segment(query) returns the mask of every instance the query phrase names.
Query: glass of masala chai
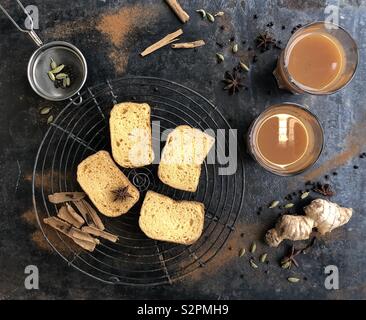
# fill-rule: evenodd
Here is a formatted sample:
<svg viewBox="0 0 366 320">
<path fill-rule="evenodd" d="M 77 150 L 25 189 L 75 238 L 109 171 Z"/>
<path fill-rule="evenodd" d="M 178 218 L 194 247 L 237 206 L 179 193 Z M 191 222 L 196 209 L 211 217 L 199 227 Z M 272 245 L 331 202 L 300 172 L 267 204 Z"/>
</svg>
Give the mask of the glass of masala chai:
<svg viewBox="0 0 366 320">
<path fill-rule="evenodd" d="M 304 107 L 294 103 L 282 103 L 268 108 L 253 122 L 249 130 L 247 140 L 249 152 L 256 161 L 263 167 L 269 171 L 278 175 L 289 176 L 297 174 L 302 172 L 313 165 L 319 157 L 323 148 L 323 130 L 316 116 L 314 115 Z"/>
<path fill-rule="evenodd" d="M 334 24 L 326 22 L 316 22 L 307 25 L 299 29 L 293 34 L 285 48 L 280 54 L 274 74 L 280 88 L 286 89 L 296 94 L 307 93 L 318 95 L 332 94 L 344 87 L 351 81 L 357 68 L 358 60 L 358 50 L 357 45 L 349 33 L 342 28 Z"/>
</svg>

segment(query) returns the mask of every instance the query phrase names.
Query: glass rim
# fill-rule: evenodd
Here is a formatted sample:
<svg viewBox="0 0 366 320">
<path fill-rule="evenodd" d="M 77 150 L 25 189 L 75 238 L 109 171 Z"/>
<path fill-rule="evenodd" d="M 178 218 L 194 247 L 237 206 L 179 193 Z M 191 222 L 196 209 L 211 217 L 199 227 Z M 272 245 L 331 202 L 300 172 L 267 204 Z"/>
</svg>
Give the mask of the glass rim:
<svg viewBox="0 0 366 320">
<path fill-rule="evenodd" d="M 283 60 L 284 60 L 282 64 L 283 70 L 290 84 L 294 86 L 298 90 L 302 91 L 302 92 L 314 95 L 330 95 L 335 93 L 348 86 L 354 77 L 358 68 L 359 60 L 359 49 L 357 44 L 355 40 L 347 30 L 339 25 L 334 23 L 318 20 L 320 21 L 315 21 L 307 24 L 303 26 L 294 32 L 289 39 L 283 52 L 284 55 Z M 321 92 L 312 91 L 312 90 L 305 89 L 298 85 L 297 83 L 290 74 L 285 64 L 285 60 L 288 48 L 288 45 L 293 38 L 302 30 L 311 26 L 316 25 L 316 24 L 331 25 L 335 26 L 336 28 L 341 30 L 350 38 L 353 43 L 356 50 L 356 56 L 355 67 L 349 79 L 339 88 L 325 93 Z"/>
<path fill-rule="evenodd" d="M 317 116 L 312 112 L 304 105 L 292 102 L 282 102 L 284 103 L 279 103 L 272 105 L 268 107 L 262 112 L 256 118 L 249 127 L 248 132 L 247 142 L 249 149 L 251 155 L 258 164 L 267 171 L 278 176 L 296 176 L 306 171 L 315 165 L 318 161 L 323 151 L 325 138 L 324 137 L 324 129 Z M 277 171 L 273 169 L 268 167 L 257 157 L 257 153 L 253 151 L 252 144 L 253 146 L 253 131 L 257 124 L 262 119 L 264 114 L 268 111 L 282 106 L 293 106 L 302 110 L 307 113 L 315 119 L 320 129 L 321 135 L 321 144 L 320 149 L 318 155 L 314 159 L 311 164 L 300 170 L 288 173 Z"/>
</svg>

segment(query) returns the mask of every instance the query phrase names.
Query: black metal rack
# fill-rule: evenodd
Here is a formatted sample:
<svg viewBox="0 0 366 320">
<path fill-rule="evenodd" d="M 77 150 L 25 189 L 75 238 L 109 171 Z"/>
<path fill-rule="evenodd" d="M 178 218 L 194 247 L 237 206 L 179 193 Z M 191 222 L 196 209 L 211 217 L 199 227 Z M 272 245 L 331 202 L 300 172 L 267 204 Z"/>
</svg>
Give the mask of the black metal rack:
<svg viewBox="0 0 366 320">
<path fill-rule="evenodd" d="M 238 151 L 237 172 L 233 175 L 218 175 L 218 165 L 204 163 L 197 193 L 189 193 L 173 189 L 160 182 L 157 176 L 157 165 L 130 170 L 122 169 L 132 182 L 141 192 L 141 200 L 148 189 L 161 193 L 176 199 L 194 200 L 204 202 L 206 209 L 204 232 L 199 240 L 193 245 L 185 246 L 155 241 L 146 237 L 138 227 L 138 218 L 141 201 L 127 214 L 117 218 L 104 220 L 107 230 L 119 236 L 120 240 L 115 244 L 103 241 L 93 253 L 75 250 L 62 235 L 58 234 L 62 250 L 49 239 L 48 232 L 42 222 L 43 217 L 57 215 L 57 207 L 48 202 L 47 195 L 54 192 L 79 190 L 75 174 L 77 165 L 90 154 L 102 149 L 110 150 L 108 122 L 109 112 L 116 102 L 127 101 L 146 102 L 152 107 L 152 121 L 160 121 L 161 131 L 178 125 L 185 124 L 204 130 L 230 129 L 229 125 L 216 107 L 197 92 L 171 81 L 150 77 L 128 77 L 106 82 L 86 90 L 82 93 L 83 103 L 77 107 L 71 102 L 63 109 L 47 131 L 38 150 L 33 175 L 33 202 L 41 230 L 50 244 L 68 264 L 95 278 L 108 283 L 134 285 L 154 285 L 171 283 L 206 265 L 216 256 L 227 240 L 241 211 L 244 198 L 245 175 L 244 164 Z M 217 141 L 216 148 L 228 152 L 228 142 L 226 138 L 224 143 Z"/>
</svg>

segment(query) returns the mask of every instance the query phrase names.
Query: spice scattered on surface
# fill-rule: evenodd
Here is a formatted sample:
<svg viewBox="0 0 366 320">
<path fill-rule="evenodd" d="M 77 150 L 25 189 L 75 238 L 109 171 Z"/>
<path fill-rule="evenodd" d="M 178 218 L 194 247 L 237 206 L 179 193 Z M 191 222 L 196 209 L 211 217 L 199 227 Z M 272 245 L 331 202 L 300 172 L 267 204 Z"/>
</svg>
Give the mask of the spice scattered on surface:
<svg viewBox="0 0 366 320">
<path fill-rule="evenodd" d="M 202 18 L 205 19 L 206 17 L 206 11 L 203 9 L 198 9 L 200 10 L 196 10 L 196 12 L 201 14 Z"/>
<path fill-rule="evenodd" d="M 139 54 L 143 57 L 144 57 L 167 45 L 172 43 L 173 42 L 177 41 L 179 36 L 183 34 L 183 30 L 182 29 L 178 29 L 178 30 L 172 33 L 168 34 L 160 40 L 156 42 L 148 47 L 142 52 Z"/>
<path fill-rule="evenodd" d="M 127 6 L 120 9 L 116 11 L 108 12 L 101 16 L 101 17 L 97 24 L 96 29 L 102 33 L 108 36 L 110 40 L 115 46 L 120 47 L 124 42 L 127 38 L 130 33 L 136 29 L 146 26 L 160 13 L 152 6 L 136 5 L 134 6 Z"/>
<path fill-rule="evenodd" d="M 276 44 L 276 40 L 270 35 L 268 33 L 265 33 L 258 35 L 255 41 L 256 43 L 257 48 L 259 48 L 265 51 L 270 49 L 271 47 L 272 46 Z"/>
<path fill-rule="evenodd" d="M 304 176 L 304 180 L 312 180 L 324 174 L 332 171 L 345 164 L 354 157 L 358 156 L 366 144 L 366 140 L 364 138 L 366 135 L 366 126 L 364 125 L 366 117 L 363 117 L 353 126 L 351 131 L 345 139 L 344 144 L 344 149 L 339 153 L 335 155 L 331 158 L 318 167 L 308 172 Z"/>
<path fill-rule="evenodd" d="M 272 209 L 278 206 L 280 202 L 277 200 L 275 201 L 273 201 L 269 206 L 270 209 Z"/>
<path fill-rule="evenodd" d="M 304 199 L 308 197 L 310 193 L 311 192 L 303 192 L 300 197 L 302 199 Z"/>
<path fill-rule="evenodd" d="M 260 261 L 261 263 L 265 263 L 267 258 L 267 253 L 265 253 L 260 256 Z"/>
<path fill-rule="evenodd" d="M 47 120 L 47 124 L 51 124 L 52 123 L 54 119 L 53 115 L 50 115 Z"/>
<path fill-rule="evenodd" d="M 41 109 L 40 112 L 41 115 L 46 115 L 50 112 L 52 108 L 50 107 L 45 107 Z"/>
<path fill-rule="evenodd" d="M 318 183 L 316 187 L 313 188 L 313 191 L 327 197 L 330 197 L 334 195 L 335 193 L 332 189 L 330 185 L 331 184 L 324 184 Z"/>
<path fill-rule="evenodd" d="M 197 41 L 181 43 L 175 43 L 170 46 L 174 49 L 194 49 L 205 45 L 205 44 L 204 40 L 197 40 Z"/>
<path fill-rule="evenodd" d="M 283 198 L 286 199 L 284 200 L 291 201 L 292 200 L 292 196 L 293 195 L 289 194 Z"/>
<path fill-rule="evenodd" d="M 291 34 L 295 33 L 296 31 L 302 27 L 302 24 L 299 24 L 297 25 L 292 29 Z"/>
<path fill-rule="evenodd" d="M 255 263 L 253 259 L 249 259 L 251 260 L 249 261 L 251 266 L 253 269 L 257 269 L 258 267 L 259 266 Z"/>
<path fill-rule="evenodd" d="M 291 261 L 286 259 L 287 260 L 281 261 L 281 268 L 286 269 L 290 269 L 292 265 Z"/>
<path fill-rule="evenodd" d="M 214 16 L 210 13 L 206 13 L 207 18 L 211 23 L 215 22 L 215 20 Z"/>
<path fill-rule="evenodd" d="M 239 257 L 240 257 L 244 256 L 246 252 L 245 248 L 241 248 L 239 251 L 239 255 L 238 253 Z"/>
<path fill-rule="evenodd" d="M 251 246 L 250 251 L 251 253 L 255 253 L 256 249 L 256 244 L 254 241 Z"/>
<path fill-rule="evenodd" d="M 186 23 L 190 18 L 190 17 L 187 13 L 182 7 L 177 0 L 165 0 L 165 1 L 174 12 L 180 20 L 182 23 Z"/>
<path fill-rule="evenodd" d="M 238 74 L 235 67 L 231 73 L 228 71 L 225 72 L 224 78 L 222 81 L 226 84 L 224 88 L 224 90 L 228 90 L 229 94 L 232 95 L 238 92 L 239 92 L 240 88 L 244 87 L 244 85 L 242 83 L 242 79 Z"/>
<path fill-rule="evenodd" d="M 151 24 L 161 13 L 161 6 L 151 5 L 143 5 L 140 4 L 136 5 L 125 6 L 117 10 L 106 11 L 96 22 L 96 30 L 107 36 L 113 46 L 109 47 L 108 57 L 113 64 L 117 73 L 122 74 L 125 70 L 128 63 L 128 57 L 130 50 L 136 46 L 136 40 L 139 30 L 143 30 Z M 70 29 L 75 31 L 75 27 L 73 24 Z M 92 30 L 95 28 L 88 27 Z"/>
<path fill-rule="evenodd" d="M 216 57 L 218 62 L 219 63 L 223 62 L 225 59 L 223 55 L 224 54 L 218 53 L 216 53 Z"/>
<path fill-rule="evenodd" d="M 303 249 L 301 250 L 296 250 L 294 246 L 292 244 L 290 253 L 284 257 L 281 261 L 281 267 L 285 269 L 289 269 L 294 265 L 297 267 L 299 267 L 299 265 L 295 257 L 301 253 L 302 253 Z"/>
<path fill-rule="evenodd" d="M 294 277 L 290 277 L 286 279 L 291 283 L 297 283 L 301 280 L 298 278 Z"/>
</svg>

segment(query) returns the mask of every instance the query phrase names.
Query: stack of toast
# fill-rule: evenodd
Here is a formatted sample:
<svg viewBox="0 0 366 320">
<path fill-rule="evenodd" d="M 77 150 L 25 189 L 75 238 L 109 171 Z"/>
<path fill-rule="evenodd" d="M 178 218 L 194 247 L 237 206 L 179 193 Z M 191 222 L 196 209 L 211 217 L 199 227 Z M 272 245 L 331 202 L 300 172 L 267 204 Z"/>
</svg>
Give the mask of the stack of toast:
<svg viewBox="0 0 366 320">
<path fill-rule="evenodd" d="M 77 180 L 82 188 L 99 211 L 109 217 L 117 217 L 128 212 L 138 202 L 140 195 L 138 189 L 133 185 L 119 168 L 117 164 L 125 168 L 137 168 L 151 164 L 155 158 L 152 146 L 151 119 L 150 121 L 151 110 L 149 105 L 145 103 L 141 104 L 128 102 L 118 104 L 113 107 L 110 117 L 110 129 L 112 156 L 106 151 L 100 151 L 88 157 L 79 164 L 77 170 Z M 204 223 L 204 204 L 194 201 L 177 201 L 166 196 L 149 190 L 144 199 L 140 213 L 139 224 L 142 231 L 149 237 L 156 240 L 165 241 L 188 245 L 197 241 L 202 234 Z M 158 170 L 159 179 L 164 183 L 176 189 L 191 192 L 196 192 L 201 174 L 201 166 L 214 143 L 215 139 L 200 130 L 185 125 L 176 127 L 168 136 L 166 144 L 162 151 L 162 155 Z"/>
</svg>

